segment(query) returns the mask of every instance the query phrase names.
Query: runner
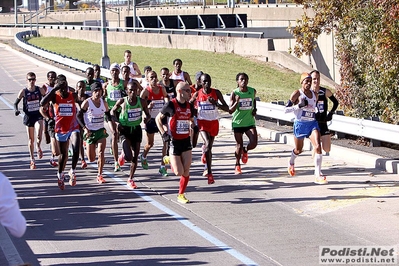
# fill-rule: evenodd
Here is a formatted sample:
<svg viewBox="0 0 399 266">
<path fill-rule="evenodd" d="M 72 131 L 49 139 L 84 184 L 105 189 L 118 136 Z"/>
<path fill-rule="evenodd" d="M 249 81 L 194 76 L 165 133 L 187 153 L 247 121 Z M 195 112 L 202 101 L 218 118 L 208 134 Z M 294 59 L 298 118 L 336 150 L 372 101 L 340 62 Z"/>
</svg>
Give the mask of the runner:
<svg viewBox="0 0 399 266">
<path fill-rule="evenodd" d="M 188 84 L 181 82 L 176 87 L 177 97 L 166 103 L 156 118 L 156 123 L 161 134 L 164 142 L 171 141 L 171 152 L 170 161 L 175 174 L 180 177 L 179 193 L 176 200 L 181 203 L 188 203 L 190 202 L 184 194 L 189 181 L 191 163 L 192 161 L 192 148 L 190 140 L 190 123 L 193 128 L 193 116 L 195 112 L 193 105 L 188 102 L 191 96 L 191 90 Z M 170 117 L 169 123 L 170 135 L 165 131 L 162 120 L 166 117 Z"/>
<path fill-rule="evenodd" d="M 81 107 L 82 104 L 84 100 L 85 100 L 89 97 L 87 93 L 86 94 L 87 90 L 86 83 L 83 81 L 78 81 L 76 85 L 77 100 L 77 104 Z M 80 126 L 80 150 L 81 166 L 82 170 L 87 168 L 87 164 L 84 158 L 85 158 L 85 148 L 86 142 L 85 142 L 83 137 L 84 133 L 84 129 Z M 99 81 L 95 81 L 93 82 L 97 82 Z M 92 94 L 90 91 L 90 95 Z"/>
<path fill-rule="evenodd" d="M 320 132 L 318 124 L 316 120 L 316 116 L 318 112 L 317 107 L 317 93 L 311 90 L 312 77 L 307 73 L 303 73 L 300 78 L 301 88 L 302 89 L 296 90 L 292 93 L 284 112 L 294 112 L 295 116 L 294 125 L 294 137 L 295 147 L 291 153 L 291 157 L 289 162 L 288 173 L 292 176 L 296 175 L 294 165 L 296 157 L 302 152 L 305 137 L 309 138 L 316 153 L 314 160 L 315 168 L 314 175 L 315 173 L 315 184 L 328 184 L 326 177 L 322 175 L 321 170 L 322 159 L 320 137 Z"/>
<path fill-rule="evenodd" d="M 142 112 L 145 112 L 144 123 L 148 122 L 151 116 L 148 110 L 146 100 L 142 99 L 138 96 L 141 87 L 137 80 L 132 79 L 128 84 L 127 87 L 128 96 L 124 97 L 117 101 L 117 102 L 111 111 L 112 120 L 116 121 L 116 127 L 119 131 L 122 145 L 122 151 L 118 159 L 119 165 L 123 166 L 126 161 L 131 162 L 129 177 L 127 181 L 128 186 L 133 189 L 138 188 L 134 181 L 134 176 L 137 166 L 138 156 L 142 139 L 142 129 L 140 125 L 142 120 Z M 121 111 L 119 117 L 116 115 L 119 108 Z"/>
<path fill-rule="evenodd" d="M 101 77 L 101 69 L 99 65 L 98 64 L 94 64 L 96 65 L 93 65 L 94 73 L 93 79 L 101 83 L 102 84 L 106 82 L 108 80 L 105 78 Z"/>
<path fill-rule="evenodd" d="M 76 185 L 76 173 L 75 173 L 77 162 L 79 158 L 80 138 L 79 125 L 76 117 L 77 109 L 76 101 L 77 97 L 76 93 L 70 93 L 66 77 L 63 75 L 58 75 L 57 78 L 56 85 L 53 90 L 42 99 L 40 103 L 42 108 L 50 102 L 54 105 L 55 125 L 55 137 L 59 146 L 60 154 L 58 160 L 58 173 L 57 171 L 58 187 L 63 191 L 65 187 L 64 180 L 64 172 L 68 158 L 69 139 L 72 143 L 72 167 L 68 173 L 69 177 L 69 183 L 72 187 Z M 45 118 L 49 120 L 49 117 Z"/>
<path fill-rule="evenodd" d="M 148 79 L 148 74 L 151 70 L 152 72 L 152 67 L 150 66 L 145 66 L 144 69 L 144 74 L 140 80 L 140 84 L 143 89 L 147 87 L 148 85 L 149 87 L 150 81 Z"/>
<path fill-rule="evenodd" d="M 141 72 L 137 64 L 131 61 L 131 51 L 129 50 L 125 50 L 124 55 L 124 59 L 125 61 L 120 64 L 120 68 L 122 68 L 124 66 L 129 66 L 130 70 L 130 78 L 135 78 L 133 79 L 141 78 Z"/>
<path fill-rule="evenodd" d="M 207 166 L 207 172 L 208 184 L 214 184 L 214 179 L 211 166 L 212 162 L 212 149 L 215 138 L 218 134 L 219 130 L 219 116 L 218 107 L 224 111 L 229 112 L 229 108 L 224 99 L 220 91 L 211 87 L 211 77 L 207 74 L 202 74 L 200 79 L 201 81 L 202 89 L 198 90 L 193 96 L 190 101 L 196 100 L 198 104 L 197 122 L 198 122 L 199 131 L 204 143 L 204 152 L 202 161 L 205 161 Z"/>
<path fill-rule="evenodd" d="M 198 91 L 202 88 L 201 79 L 202 74 L 205 74 L 201 71 L 198 71 L 195 76 L 195 84 L 190 85 L 192 98 L 197 91 Z M 199 132 L 195 132 L 191 131 L 191 139 L 193 148 L 195 148 L 197 145 L 198 140 Z M 204 165 L 204 171 L 203 176 L 207 176 L 208 173 L 205 158 L 205 153 L 204 151 L 205 147 L 203 143 L 202 148 L 202 162 Z M 196 109 L 198 108 L 198 104 L 196 100 L 194 99 L 190 99 L 190 103 L 194 103 L 194 108 Z M 197 121 L 197 117 L 195 114 L 194 119 L 194 123 L 197 127 L 198 125 Z"/>
<path fill-rule="evenodd" d="M 106 88 L 105 95 L 109 110 L 112 109 L 116 102 L 120 99 L 126 95 L 126 92 L 123 85 L 123 80 L 119 79 L 120 68 L 117 63 L 113 63 L 110 68 L 111 80 L 106 84 Z M 118 142 L 119 136 L 117 131 L 113 129 L 112 121 L 107 120 L 106 116 L 106 128 L 111 132 L 112 136 L 111 143 L 111 147 L 110 151 L 113 156 L 114 160 L 114 171 L 116 172 L 121 170 L 118 161 Z"/>
<path fill-rule="evenodd" d="M 189 74 L 181 69 L 182 65 L 183 64 L 181 59 L 176 59 L 173 61 L 174 71 L 170 74 L 170 78 L 177 81 L 182 81 L 187 83 L 191 86 L 192 82 Z"/>
<path fill-rule="evenodd" d="M 28 72 L 26 76 L 28 84 L 26 88 L 22 89 L 18 94 L 17 98 L 14 104 L 15 115 L 17 116 L 21 113 L 19 112 L 18 107 L 19 102 L 23 99 L 23 106 L 24 116 L 23 123 L 26 127 L 28 139 L 28 146 L 30 157 L 30 169 L 36 169 L 34 154 L 35 132 L 36 129 L 36 150 L 38 159 L 41 159 L 43 157 L 43 153 L 41 149 L 41 144 L 43 132 L 43 117 L 40 111 L 40 106 L 39 104 L 42 98 L 45 93 L 45 89 L 39 87 L 35 85 L 36 79 L 36 75 L 32 72 Z"/>
<path fill-rule="evenodd" d="M 312 89 L 318 96 L 317 107 L 320 115 L 318 119 L 318 124 L 320 129 L 322 149 L 325 151 L 327 157 L 331 149 L 331 134 L 327 126 L 327 122 L 332 120 L 332 117 L 339 105 L 338 101 L 334 96 L 332 92 L 328 89 L 320 86 L 320 72 L 316 70 L 312 70 L 310 74 L 312 78 Z M 327 114 L 328 108 L 328 102 L 327 98 L 331 100 L 333 104 L 332 108 Z"/>
<path fill-rule="evenodd" d="M 44 123 L 44 133 L 46 141 L 46 144 L 50 144 L 51 151 L 50 160 L 50 165 L 53 167 L 57 167 L 58 163 L 56 162 L 55 157 L 59 155 L 58 145 L 55 138 L 54 131 L 54 120 L 50 120 L 48 121 L 45 118 Z M 48 82 L 44 83 L 42 87 L 46 92 L 46 94 L 50 92 L 54 87 L 57 76 L 56 72 L 50 70 L 47 74 L 47 78 Z M 47 117 L 53 118 L 54 116 L 53 109 L 51 103 L 50 105 L 49 103 L 48 108 L 43 109 L 43 111 L 47 112 Z M 43 118 L 46 115 L 42 114 Z M 51 125 L 49 125 L 49 122 L 50 121 Z M 42 108 L 40 108 L 41 112 Z"/>
<path fill-rule="evenodd" d="M 95 74 L 94 68 L 90 67 L 88 67 L 85 72 L 86 77 L 83 81 L 85 85 L 85 94 L 89 97 L 91 97 L 91 84 L 92 84 L 97 81 L 94 78 L 94 72 Z"/>
<path fill-rule="evenodd" d="M 246 164 L 248 160 L 248 151 L 256 148 L 258 140 L 258 138 L 255 121 L 256 110 L 256 103 L 255 99 L 256 95 L 256 91 L 253 87 L 248 87 L 249 76 L 245 73 L 238 73 L 236 76 L 236 80 L 238 87 L 231 93 L 230 102 L 230 108 L 229 113 L 232 113 L 232 126 L 236 143 L 236 147 L 235 156 L 236 160 L 235 167 L 235 174 L 242 174 L 240 160 L 241 159 L 242 163 Z M 249 142 L 246 147 L 244 147 L 243 140 L 243 134 L 245 133 L 249 140 Z"/>
<path fill-rule="evenodd" d="M 83 137 L 86 143 L 86 151 L 89 162 L 94 162 L 97 156 L 97 162 L 98 168 L 96 181 L 100 184 L 107 182 L 103 177 L 103 169 L 105 162 L 104 152 L 106 145 L 106 139 L 108 136 L 106 129 L 104 127 L 104 116 L 111 122 L 111 117 L 107 102 L 102 97 L 103 91 L 101 83 L 96 82 L 91 85 L 92 92 L 92 96 L 83 101 L 81 108 L 78 114 L 78 120 L 81 127 L 84 131 Z M 97 155 L 96 153 L 96 147 L 97 148 Z"/>
<path fill-rule="evenodd" d="M 165 103 L 168 99 L 165 88 L 158 84 L 157 73 L 151 70 L 148 74 L 147 78 L 150 82 L 149 86 L 145 87 L 140 96 L 143 99 L 147 101 L 148 105 L 148 109 L 150 110 L 151 118 L 146 124 L 145 128 L 147 135 L 147 142 L 144 148 L 143 152 L 140 157 L 141 164 L 144 169 L 148 169 L 148 164 L 147 157 L 149 150 L 153 147 L 154 143 L 154 136 L 158 131 L 158 129 L 155 120 L 156 117 L 161 110 Z M 165 167 L 165 163 L 163 159 L 166 154 L 167 149 L 168 145 L 164 141 L 162 151 L 161 167 L 160 165 L 159 173 L 164 176 L 168 176 L 167 171 Z M 167 124 L 164 118 L 163 125 Z"/>
<path fill-rule="evenodd" d="M 170 100 L 176 97 L 176 86 L 178 82 L 172 79 L 170 79 L 170 76 L 169 69 L 165 67 L 161 69 L 161 78 L 162 78 L 159 82 L 159 84 L 163 86 L 165 89 L 169 99 Z"/>
</svg>

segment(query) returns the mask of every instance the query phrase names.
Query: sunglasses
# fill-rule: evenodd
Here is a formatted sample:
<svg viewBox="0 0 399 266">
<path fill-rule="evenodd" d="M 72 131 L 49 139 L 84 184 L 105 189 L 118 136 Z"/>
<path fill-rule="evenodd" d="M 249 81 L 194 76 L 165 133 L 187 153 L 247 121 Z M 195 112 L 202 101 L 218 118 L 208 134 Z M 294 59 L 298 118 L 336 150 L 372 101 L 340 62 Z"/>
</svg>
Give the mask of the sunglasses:
<svg viewBox="0 0 399 266">
<path fill-rule="evenodd" d="M 28 81 L 35 81 L 37 79 L 35 78 L 28 78 Z"/>
</svg>

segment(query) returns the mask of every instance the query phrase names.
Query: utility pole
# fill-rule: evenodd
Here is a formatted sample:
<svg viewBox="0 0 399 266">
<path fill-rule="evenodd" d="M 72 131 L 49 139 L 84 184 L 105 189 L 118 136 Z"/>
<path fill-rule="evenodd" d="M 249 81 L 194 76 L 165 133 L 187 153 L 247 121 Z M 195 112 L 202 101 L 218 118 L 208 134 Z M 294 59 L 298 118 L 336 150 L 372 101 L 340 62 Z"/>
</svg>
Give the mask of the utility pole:
<svg viewBox="0 0 399 266">
<path fill-rule="evenodd" d="M 110 60 L 107 54 L 107 32 L 106 15 L 105 0 L 101 0 L 101 22 L 102 42 L 102 56 L 100 65 L 103 67 L 109 68 L 110 66 Z"/>
</svg>

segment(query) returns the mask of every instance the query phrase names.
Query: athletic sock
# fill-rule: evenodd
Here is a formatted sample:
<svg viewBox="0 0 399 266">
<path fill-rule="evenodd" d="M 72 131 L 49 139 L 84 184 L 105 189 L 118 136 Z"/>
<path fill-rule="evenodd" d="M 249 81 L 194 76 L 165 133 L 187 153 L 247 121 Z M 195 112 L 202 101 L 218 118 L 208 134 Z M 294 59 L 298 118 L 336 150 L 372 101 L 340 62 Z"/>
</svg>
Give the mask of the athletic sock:
<svg viewBox="0 0 399 266">
<path fill-rule="evenodd" d="M 292 150 L 291 155 L 290 162 L 289 160 L 290 165 L 294 165 L 295 161 L 295 160 L 298 155 L 297 156 L 294 152 L 294 150 Z"/>
<path fill-rule="evenodd" d="M 184 194 L 185 191 L 189 181 L 189 176 L 186 177 L 182 176 L 181 175 L 179 189 L 179 194 Z"/>
<path fill-rule="evenodd" d="M 319 177 L 321 174 L 321 170 L 322 158 L 322 154 L 316 154 L 314 159 L 315 167 L 315 172 L 314 172 L 316 177 Z"/>
</svg>

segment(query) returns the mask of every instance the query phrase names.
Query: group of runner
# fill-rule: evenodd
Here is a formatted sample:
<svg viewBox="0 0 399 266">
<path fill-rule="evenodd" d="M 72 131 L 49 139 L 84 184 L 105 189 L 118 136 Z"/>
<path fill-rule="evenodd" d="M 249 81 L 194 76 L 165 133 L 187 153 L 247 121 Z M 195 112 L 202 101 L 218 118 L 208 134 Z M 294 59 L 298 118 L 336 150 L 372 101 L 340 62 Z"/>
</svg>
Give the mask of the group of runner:
<svg viewBox="0 0 399 266">
<path fill-rule="evenodd" d="M 124 54 L 125 61 L 120 64 L 115 63 L 110 66 L 110 80 L 101 79 L 99 66 L 90 67 L 85 71 L 86 79 L 78 82 L 75 88 L 70 87 L 64 75 L 57 75 L 53 70 L 47 73 L 48 82 L 41 87 L 35 85 L 36 75 L 30 71 L 27 75 L 28 86 L 21 90 L 14 105 L 16 115 L 19 115 L 18 104 L 23 99 L 24 123 L 27 129 L 31 162 L 29 168 L 36 169 L 34 153 L 35 133 L 36 128 L 36 152 L 39 159 L 44 155 L 41 148 L 43 125 L 43 117 L 46 143 L 51 143 L 51 166 L 58 167 L 57 176 L 58 186 L 62 191 L 65 187 L 65 170 L 69 151 L 72 158 L 72 167 L 68 173 L 70 186 L 76 186 L 76 168 L 80 157 L 82 169 L 87 167 L 84 151 L 88 160 L 93 163 L 97 157 L 97 182 L 101 184 L 106 182 L 103 175 L 105 160 L 104 156 L 107 136 L 111 135 L 111 150 L 114 160 L 114 171 L 120 171 L 125 162 L 131 162 L 127 186 L 133 189 L 137 188 L 134 179 L 139 157 L 143 169 L 149 169 L 147 156 L 154 143 L 155 134 L 159 132 L 163 142 L 159 173 L 167 177 L 167 163 L 176 176 L 180 176 L 180 184 L 177 200 L 182 203 L 189 203 L 184 193 L 189 181 L 192 158 L 192 149 L 197 146 L 198 135 L 203 140 L 201 161 L 204 165 L 204 175 L 210 185 L 215 182 L 212 170 L 212 147 L 219 130 L 219 109 L 232 115 L 232 126 L 236 142 L 235 157 L 235 174 L 241 174 L 241 162 L 245 164 L 248 160 L 248 151 L 256 148 L 258 140 L 255 121 L 256 111 L 256 90 L 248 86 L 249 76 L 242 72 L 236 75 L 237 88 L 231 93 L 229 106 L 225 101 L 220 91 L 213 88 L 210 75 L 200 71 L 195 74 L 195 83 L 192 84 L 189 74 L 181 69 L 183 63 L 179 58 L 173 61 L 174 70 L 170 73 L 167 67 L 160 69 L 161 81 L 149 65 L 145 67 L 143 77 L 137 64 L 131 61 L 131 52 L 127 49 Z M 338 104 L 330 91 L 320 87 L 320 73 L 315 72 L 301 76 L 301 89 L 294 92 L 286 108 L 286 112 L 293 111 L 296 116 L 294 126 L 295 148 L 292 152 L 289 169 L 290 175 L 295 175 L 294 160 L 302 150 L 304 137 L 310 137 L 315 150 L 315 168 L 316 184 L 327 183 L 321 172 L 321 138 L 324 150 L 329 151 L 329 142 L 323 138 L 329 135 L 326 121 L 330 120 Z M 142 124 L 148 137 L 141 153 L 142 131 Z M 327 98 L 333 99 L 334 107 L 327 116 Z M 244 145 L 243 134 L 248 137 L 248 144 Z M 119 154 L 119 142 L 122 148 Z M 58 162 L 54 159 L 58 155 Z"/>
</svg>

